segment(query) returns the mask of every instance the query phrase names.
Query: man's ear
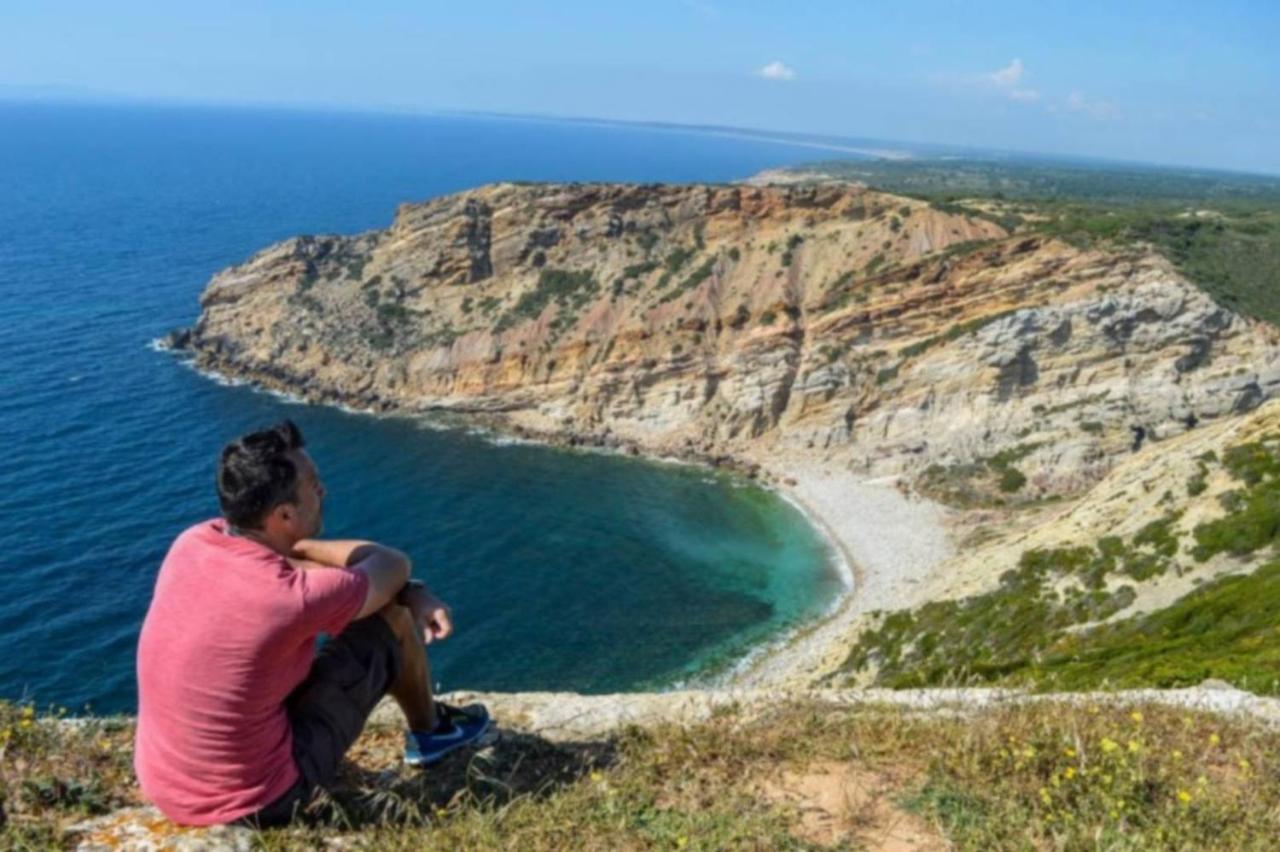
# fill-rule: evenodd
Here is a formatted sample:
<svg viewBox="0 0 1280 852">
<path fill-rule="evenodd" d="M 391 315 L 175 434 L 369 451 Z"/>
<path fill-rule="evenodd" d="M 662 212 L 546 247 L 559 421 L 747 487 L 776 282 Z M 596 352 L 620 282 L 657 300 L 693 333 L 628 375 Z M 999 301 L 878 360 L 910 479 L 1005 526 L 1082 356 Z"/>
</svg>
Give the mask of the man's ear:
<svg viewBox="0 0 1280 852">
<path fill-rule="evenodd" d="M 270 525 L 288 524 L 291 520 L 293 515 L 293 509 L 286 503 L 281 503 L 271 510 L 264 519 L 263 528 L 265 529 Z"/>
</svg>

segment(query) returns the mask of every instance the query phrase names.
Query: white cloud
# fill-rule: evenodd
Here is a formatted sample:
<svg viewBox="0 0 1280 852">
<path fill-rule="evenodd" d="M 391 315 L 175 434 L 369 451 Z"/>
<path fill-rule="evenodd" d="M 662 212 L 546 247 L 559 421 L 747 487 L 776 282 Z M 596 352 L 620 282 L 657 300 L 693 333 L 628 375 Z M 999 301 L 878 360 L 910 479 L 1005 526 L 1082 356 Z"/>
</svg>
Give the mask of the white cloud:
<svg viewBox="0 0 1280 852">
<path fill-rule="evenodd" d="M 796 73 L 794 69 L 778 60 L 775 60 L 763 66 L 756 72 L 758 76 L 766 79 L 784 81 L 790 81 L 795 79 Z"/>
<path fill-rule="evenodd" d="M 1079 90 L 1071 90 L 1065 101 L 1065 106 L 1068 110 L 1086 114 L 1096 119 L 1109 119 L 1118 117 L 1118 111 L 1114 104 L 1104 100 L 1095 100 L 1088 98 Z"/>
<path fill-rule="evenodd" d="M 713 20 L 720 17 L 720 11 L 718 7 L 708 2 L 701 0 L 681 0 L 684 6 L 694 12 L 709 20 Z"/>
<path fill-rule="evenodd" d="M 998 70 L 985 75 L 986 79 L 998 87 L 1007 88 L 1015 86 L 1023 78 L 1025 71 L 1024 63 L 1019 58 L 1015 58 L 1006 66 Z"/>
<path fill-rule="evenodd" d="M 998 91 L 1011 100 L 1023 103 L 1030 103 L 1040 99 L 1040 94 L 1037 90 L 1021 85 L 1023 79 L 1027 74 L 1025 65 L 1020 58 L 1014 58 L 1008 65 L 997 70 L 981 75 L 978 79 L 981 84 Z"/>
</svg>

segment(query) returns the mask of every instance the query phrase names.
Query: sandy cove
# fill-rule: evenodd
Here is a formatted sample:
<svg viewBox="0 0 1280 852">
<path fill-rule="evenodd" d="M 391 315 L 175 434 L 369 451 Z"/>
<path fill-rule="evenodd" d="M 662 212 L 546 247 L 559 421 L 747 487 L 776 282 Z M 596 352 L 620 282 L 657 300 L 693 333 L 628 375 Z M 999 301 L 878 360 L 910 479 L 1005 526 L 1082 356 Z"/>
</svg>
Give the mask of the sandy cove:
<svg viewBox="0 0 1280 852">
<path fill-rule="evenodd" d="M 879 610 L 899 609 L 923 603 L 937 593 L 940 580 L 935 570 L 954 554 L 947 523 L 950 512 L 939 504 L 902 492 L 894 478 L 867 480 L 848 470 L 812 461 L 780 466 L 764 463 L 761 469 L 783 497 L 797 505 L 830 543 L 846 582 L 846 590 L 825 616 L 801 625 L 749 655 L 726 680 L 730 687 L 810 688 L 838 668 L 845 658 L 866 614 Z"/>
</svg>

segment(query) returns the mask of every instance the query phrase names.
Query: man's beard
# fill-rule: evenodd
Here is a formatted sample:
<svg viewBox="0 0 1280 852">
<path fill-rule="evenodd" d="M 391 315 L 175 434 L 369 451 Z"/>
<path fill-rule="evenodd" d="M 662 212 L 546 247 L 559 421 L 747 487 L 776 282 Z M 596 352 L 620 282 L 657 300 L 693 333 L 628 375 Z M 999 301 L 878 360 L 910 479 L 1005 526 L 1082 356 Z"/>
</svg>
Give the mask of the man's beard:
<svg viewBox="0 0 1280 852">
<path fill-rule="evenodd" d="M 311 538 L 316 538 L 322 533 L 324 525 L 323 509 L 320 509 L 317 513 L 313 527 L 314 527 L 310 534 L 306 537 Z"/>
</svg>

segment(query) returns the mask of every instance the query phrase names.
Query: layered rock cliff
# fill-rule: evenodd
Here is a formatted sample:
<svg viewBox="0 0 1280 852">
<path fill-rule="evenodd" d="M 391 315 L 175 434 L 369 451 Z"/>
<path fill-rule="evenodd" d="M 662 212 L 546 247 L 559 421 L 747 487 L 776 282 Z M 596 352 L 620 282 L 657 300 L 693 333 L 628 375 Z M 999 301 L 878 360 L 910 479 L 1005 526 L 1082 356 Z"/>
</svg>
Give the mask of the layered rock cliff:
<svg viewBox="0 0 1280 852">
<path fill-rule="evenodd" d="M 867 475 L 962 471 L 1016 459 L 1019 480 L 1003 482 L 1003 492 L 1029 497 L 1079 490 L 1140 445 L 1255 406 L 1275 393 L 1280 377 L 1276 331 L 1217 306 L 1151 250 L 1086 251 L 1034 235 L 1009 235 L 997 224 L 849 184 L 795 186 L 497 185 L 400 207 L 390 228 L 354 236 L 305 236 L 280 243 L 213 277 L 202 298 L 202 315 L 185 340 L 199 365 L 320 400 L 397 410 L 446 410 L 483 415 L 503 426 L 551 437 L 636 447 L 645 451 L 758 460 L 813 456 Z"/>
</svg>

